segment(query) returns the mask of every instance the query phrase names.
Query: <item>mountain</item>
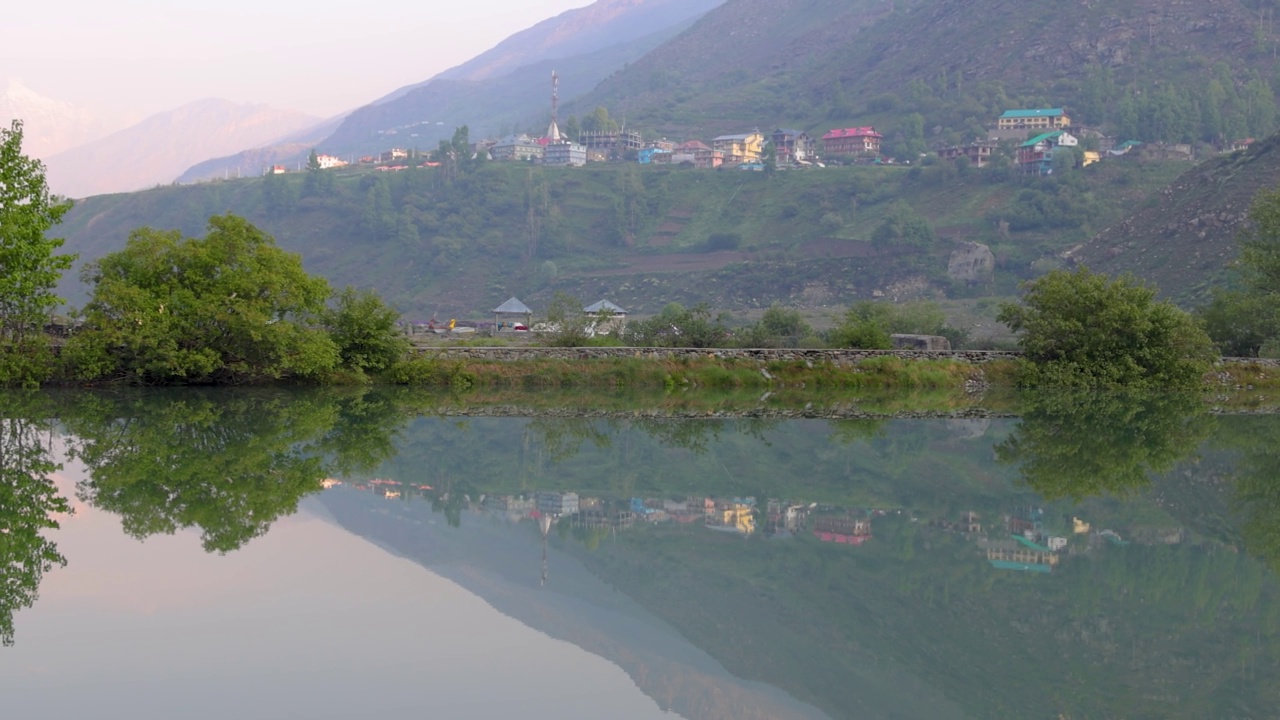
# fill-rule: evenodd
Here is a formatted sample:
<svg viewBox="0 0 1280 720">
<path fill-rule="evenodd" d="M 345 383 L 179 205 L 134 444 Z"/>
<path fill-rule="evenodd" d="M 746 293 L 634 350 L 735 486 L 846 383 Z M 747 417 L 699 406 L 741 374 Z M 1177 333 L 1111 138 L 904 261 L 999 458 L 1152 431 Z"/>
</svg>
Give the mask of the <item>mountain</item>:
<svg viewBox="0 0 1280 720">
<path fill-rule="evenodd" d="M 533 125 L 540 130 L 550 118 L 551 72 L 558 71 L 562 99 L 585 93 L 614 72 L 635 61 L 684 31 L 697 17 L 724 0 L 601 0 L 585 8 L 569 11 L 510 37 L 488 52 L 417 85 L 404 88 L 351 114 L 321 145 L 326 152 L 375 152 L 396 145 L 428 149 L 451 135 L 457 126 L 468 125 L 474 137 L 502 134 Z"/>
<path fill-rule="evenodd" d="M 0 96 L 0 124 L 7 129 L 13 119 L 21 119 L 24 124 L 23 150 L 28 156 L 43 159 L 67 149 L 98 138 L 106 134 L 109 130 L 107 123 L 83 108 L 42 96 L 15 80 L 9 80 Z"/>
<path fill-rule="evenodd" d="M 46 158 L 50 187 L 54 192 L 71 197 L 130 191 L 170 182 L 195 162 L 263 144 L 291 132 L 315 125 L 318 119 L 301 113 L 253 104 L 240 104 L 218 99 L 208 99 L 189 104 L 174 110 L 154 115 L 131 127 L 95 141 Z"/>
<path fill-rule="evenodd" d="M 1209 287 L 1220 280 L 1238 253 L 1236 238 L 1247 219 L 1248 210 L 1257 192 L 1280 187 L 1280 133 L 1235 152 L 1217 157 L 1188 170 L 1148 202 L 1137 207 L 1124 220 L 1109 227 L 1069 254 L 1070 258 L 1097 271 L 1113 274 L 1130 273 L 1154 284 L 1166 295 L 1191 305 L 1206 298 Z"/>
<path fill-rule="evenodd" d="M 564 12 L 560 15 L 537 24 L 508 38 L 492 49 L 462 64 L 440 74 L 440 78 L 457 80 L 480 81 L 510 73 L 525 65 L 546 60 L 585 55 L 660 32 L 688 21 L 722 4 L 725 0 L 600 0 L 588 6 Z"/>
<path fill-rule="evenodd" d="M 226 156 L 205 160 L 190 167 L 175 180 L 181 185 L 233 176 L 237 177 L 260 174 L 266 167 L 276 165 L 294 165 L 295 169 L 308 155 L 310 150 L 318 145 L 338 127 L 345 116 L 339 116 L 271 141 L 264 145 Z"/>
<path fill-rule="evenodd" d="M 1178 142 L 1263 135 L 1275 129 L 1274 95 L 1266 85 L 1275 72 L 1274 56 L 1280 37 L 1253 2 L 1169 3 L 1159 0 L 1131 0 L 1121 3 L 1032 3 L 990 0 L 731 0 L 704 15 L 690 30 L 622 70 L 567 108 L 579 112 L 600 105 L 660 134 L 783 124 L 807 130 L 874 123 L 895 134 L 919 114 L 930 141 L 967 142 L 1000 112 L 1011 107 L 1069 107 L 1077 120 L 1118 130 L 1137 140 L 1161 133 Z M 1254 92 L 1267 94 L 1266 102 L 1249 101 Z M 1126 96 L 1136 115 L 1124 117 Z M 1213 79 L 1224 85 L 1208 96 Z M 1154 107 L 1156 99 L 1175 108 Z"/>
</svg>

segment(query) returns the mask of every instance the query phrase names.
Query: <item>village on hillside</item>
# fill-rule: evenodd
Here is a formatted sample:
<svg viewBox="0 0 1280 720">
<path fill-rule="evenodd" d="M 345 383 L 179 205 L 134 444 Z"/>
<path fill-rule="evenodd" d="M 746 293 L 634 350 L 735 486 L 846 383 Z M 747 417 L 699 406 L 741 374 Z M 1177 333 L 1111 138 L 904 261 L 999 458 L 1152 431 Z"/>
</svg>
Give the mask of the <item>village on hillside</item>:
<svg viewBox="0 0 1280 720">
<path fill-rule="evenodd" d="M 750 171 L 857 164 L 911 165 L 944 160 L 982 169 L 998 162 L 1025 176 L 1050 176 L 1057 167 L 1083 167 L 1111 158 L 1131 155 L 1154 160 L 1195 160 L 1195 150 L 1190 144 L 1142 142 L 1110 136 L 1097 129 L 1074 126 L 1065 108 L 1010 108 L 986 125 L 987 135 L 962 145 L 939 145 L 917 157 L 892 157 L 883 152 L 884 137 L 873 125 L 832 128 L 815 138 L 803 131 L 782 127 L 766 132 L 756 128 L 706 139 L 645 139 L 641 133 L 610 120 L 604 107 L 596 110 L 599 120 L 580 127 L 575 119 L 563 131 L 558 120 L 558 76 L 553 73 L 551 122 L 541 138 L 523 133 L 469 143 L 472 156 L 500 162 L 521 162 L 554 167 L 581 167 L 589 163 L 616 162 L 693 167 L 697 169 L 736 169 Z M 379 154 L 348 159 L 326 154 L 315 155 L 312 165 L 319 170 L 359 164 L 384 173 L 439 165 L 440 158 L 417 150 L 392 148 Z M 1254 141 L 1246 137 L 1216 149 L 1224 153 L 1243 149 Z M 277 164 L 266 171 L 279 174 L 288 170 Z"/>
</svg>

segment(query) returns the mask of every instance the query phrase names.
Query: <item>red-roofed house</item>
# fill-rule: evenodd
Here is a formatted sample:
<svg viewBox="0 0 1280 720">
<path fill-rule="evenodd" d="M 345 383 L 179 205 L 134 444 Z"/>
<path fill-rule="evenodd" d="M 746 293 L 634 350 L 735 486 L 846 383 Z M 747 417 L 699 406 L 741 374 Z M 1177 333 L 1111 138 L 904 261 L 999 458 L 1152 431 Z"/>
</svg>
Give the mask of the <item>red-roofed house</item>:
<svg viewBox="0 0 1280 720">
<path fill-rule="evenodd" d="M 871 126 L 839 129 L 833 129 L 824 135 L 822 139 L 825 153 L 829 155 L 879 155 L 882 136 Z"/>
</svg>

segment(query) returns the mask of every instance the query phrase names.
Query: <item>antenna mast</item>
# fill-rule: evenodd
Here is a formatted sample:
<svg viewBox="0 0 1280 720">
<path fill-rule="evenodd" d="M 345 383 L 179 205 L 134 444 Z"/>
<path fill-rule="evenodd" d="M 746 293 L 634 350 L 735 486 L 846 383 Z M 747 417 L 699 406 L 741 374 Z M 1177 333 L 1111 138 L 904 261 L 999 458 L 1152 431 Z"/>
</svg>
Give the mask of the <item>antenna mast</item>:
<svg viewBox="0 0 1280 720">
<path fill-rule="evenodd" d="M 558 126 L 558 73 L 552 70 L 552 106 L 551 123 L 547 135 L 548 138 L 553 141 L 560 141 L 561 135 Z"/>
</svg>

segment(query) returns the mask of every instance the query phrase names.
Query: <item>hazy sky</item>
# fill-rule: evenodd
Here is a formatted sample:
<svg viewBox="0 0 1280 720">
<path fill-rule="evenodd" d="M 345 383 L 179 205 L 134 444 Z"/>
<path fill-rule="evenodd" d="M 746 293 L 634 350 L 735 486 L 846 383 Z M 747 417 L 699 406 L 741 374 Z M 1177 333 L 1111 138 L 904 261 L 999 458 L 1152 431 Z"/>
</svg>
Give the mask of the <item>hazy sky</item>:
<svg viewBox="0 0 1280 720">
<path fill-rule="evenodd" d="M 260 102 L 326 117 L 359 106 L 401 86 L 422 81 L 487 49 L 513 33 L 569 9 L 590 4 L 590 0 L 466 0 L 462 2 L 391 0 L 306 0 L 221 0 L 212 3 L 189 0 L 63 0 L 53 3 L 9 3 L 0 20 L 0 85 L 6 77 L 17 79 L 40 94 L 98 112 L 136 119 L 199 99 L 217 97 L 242 102 Z"/>
</svg>

